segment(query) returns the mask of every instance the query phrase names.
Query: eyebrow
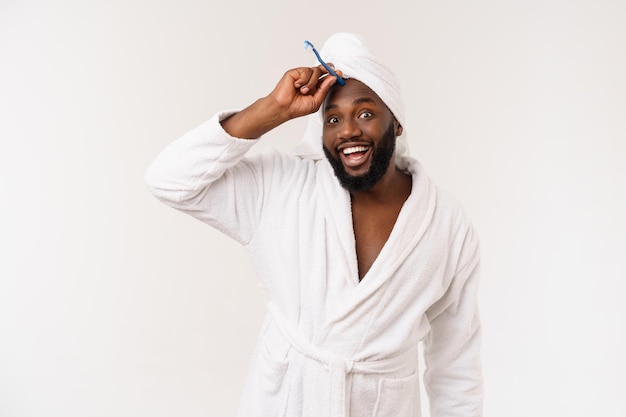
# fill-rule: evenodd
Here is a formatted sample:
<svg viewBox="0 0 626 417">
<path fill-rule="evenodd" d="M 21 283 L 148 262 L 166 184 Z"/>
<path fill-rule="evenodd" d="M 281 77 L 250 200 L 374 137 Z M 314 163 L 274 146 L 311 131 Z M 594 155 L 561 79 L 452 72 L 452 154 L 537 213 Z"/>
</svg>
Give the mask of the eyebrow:
<svg viewBox="0 0 626 417">
<path fill-rule="evenodd" d="M 355 105 L 363 103 L 375 103 L 375 102 L 372 98 L 368 97 L 363 97 L 355 99 L 351 104 Z M 325 106 L 324 110 L 326 111 L 330 109 L 337 108 L 338 108 L 338 104 L 329 104 Z"/>
</svg>

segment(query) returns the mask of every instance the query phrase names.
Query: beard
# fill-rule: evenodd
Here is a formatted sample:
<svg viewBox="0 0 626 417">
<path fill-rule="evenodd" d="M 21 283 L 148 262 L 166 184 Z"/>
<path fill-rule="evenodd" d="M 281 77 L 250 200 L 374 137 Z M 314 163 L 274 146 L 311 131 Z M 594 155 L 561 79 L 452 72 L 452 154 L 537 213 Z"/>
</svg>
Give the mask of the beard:
<svg viewBox="0 0 626 417">
<path fill-rule="evenodd" d="M 393 121 L 384 134 L 379 144 L 372 148 L 371 163 L 369 170 L 365 174 L 354 176 L 347 173 L 339 157 L 334 157 L 330 152 L 326 146 L 323 146 L 323 150 L 334 171 L 335 176 L 337 177 L 342 187 L 351 192 L 368 191 L 381 180 L 387 171 L 395 150 L 396 140 Z"/>
</svg>

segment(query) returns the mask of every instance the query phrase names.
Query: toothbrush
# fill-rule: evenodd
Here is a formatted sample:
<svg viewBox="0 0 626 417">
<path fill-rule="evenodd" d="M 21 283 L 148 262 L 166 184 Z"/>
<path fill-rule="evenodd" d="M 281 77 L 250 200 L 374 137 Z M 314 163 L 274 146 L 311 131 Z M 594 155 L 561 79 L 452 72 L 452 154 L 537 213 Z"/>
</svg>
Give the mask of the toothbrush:
<svg viewBox="0 0 626 417">
<path fill-rule="evenodd" d="M 345 81 L 327 64 L 323 60 L 320 56 L 318 52 L 312 43 L 305 39 L 304 43 L 304 47 L 306 50 L 309 46 L 311 47 L 319 62 L 331 75 L 336 77 L 339 85 L 343 86 L 345 85 Z"/>
</svg>

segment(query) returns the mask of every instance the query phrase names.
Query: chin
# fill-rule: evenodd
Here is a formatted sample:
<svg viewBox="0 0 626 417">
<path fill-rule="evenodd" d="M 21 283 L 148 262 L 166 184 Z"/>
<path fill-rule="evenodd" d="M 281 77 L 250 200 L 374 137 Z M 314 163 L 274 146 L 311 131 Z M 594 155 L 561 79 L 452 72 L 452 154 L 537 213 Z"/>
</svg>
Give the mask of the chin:
<svg viewBox="0 0 626 417">
<path fill-rule="evenodd" d="M 341 160 L 338 156 L 332 154 L 330 150 L 324 145 L 323 150 L 341 186 L 351 192 L 361 192 L 370 190 L 384 177 L 388 170 L 395 152 L 395 134 L 392 123 L 389 128 L 385 133 L 380 143 L 373 149 L 368 166 L 356 171 L 356 175 L 351 175 L 346 169 Z M 359 174 L 359 170 L 364 172 Z"/>
</svg>

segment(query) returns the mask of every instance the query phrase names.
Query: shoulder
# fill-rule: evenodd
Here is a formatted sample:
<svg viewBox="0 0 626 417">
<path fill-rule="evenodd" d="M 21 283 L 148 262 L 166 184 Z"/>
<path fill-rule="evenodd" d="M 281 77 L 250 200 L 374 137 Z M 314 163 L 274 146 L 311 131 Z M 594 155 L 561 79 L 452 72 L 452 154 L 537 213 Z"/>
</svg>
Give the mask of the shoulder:
<svg viewBox="0 0 626 417">
<path fill-rule="evenodd" d="M 450 223 L 450 227 L 449 242 L 451 251 L 458 260 L 457 271 L 467 267 L 469 265 L 475 265 L 479 258 L 480 254 L 480 242 L 478 234 L 468 213 L 460 201 L 449 191 L 437 186 L 438 204 Z"/>
<path fill-rule="evenodd" d="M 430 177 L 421 163 L 417 160 L 413 158 L 408 158 L 409 163 L 407 168 L 412 175 L 414 181 L 418 181 L 419 186 L 430 189 L 430 195 L 433 196 L 435 204 L 434 212 L 435 220 L 438 222 L 447 224 L 458 233 L 466 233 L 474 229 L 469 215 L 461 201 L 451 192 L 437 183 Z"/>
<path fill-rule="evenodd" d="M 271 148 L 255 153 L 248 154 L 244 160 L 249 164 L 270 167 L 279 171 L 273 173 L 278 174 L 281 172 L 305 171 L 315 169 L 315 161 L 309 159 L 298 157 L 277 149 Z"/>
<path fill-rule="evenodd" d="M 315 177 L 315 173 L 317 166 L 313 160 L 297 157 L 276 149 L 269 149 L 248 155 L 242 160 L 242 164 L 249 169 L 254 170 L 264 183 L 286 186 L 294 186 Z"/>
</svg>

